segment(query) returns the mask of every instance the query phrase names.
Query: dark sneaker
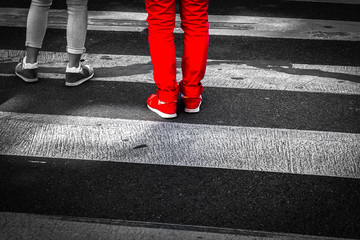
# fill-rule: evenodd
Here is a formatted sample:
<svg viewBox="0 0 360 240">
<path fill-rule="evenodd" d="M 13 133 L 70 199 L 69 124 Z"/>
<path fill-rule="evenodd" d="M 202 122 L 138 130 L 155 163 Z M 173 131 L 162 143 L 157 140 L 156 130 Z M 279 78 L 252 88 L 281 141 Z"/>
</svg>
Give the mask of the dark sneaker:
<svg viewBox="0 0 360 240">
<path fill-rule="evenodd" d="M 173 118 L 177 117 L 176 111 L 177 105 L 177 103 L 175 102 L 166 102 L 166 103 L 159 100 L 158 96 L 156 94 L 152 94 L 147 100 L 147 105 L 150 110 L 156 113 L 163 118 Z"/>
<path fill-rule="evenodd" d="M 15 74 L 19 77 L 26 82 L 30 83 L 32 82 L 36 82 L 38 81 L 37 74 L 37 63 L 33 64 L 26 64 L 25 62 L 25 58 L 21 58 L 15 68 Z"/>
<path fill-rule="evenodd" d="M 66 82 L 65 83 L 66 86 L 77 86 L 92 78 L 94 75 L 94 71 L 92 67 L 88 65 L 82 65 L 80 64 L 79 68 L 68 68 L 67 66 L 65 77 Z"/>
<path fill-rule="evenodd" d="M 200 111 L 200 107 L 202 100 L 201 94 L 199 98 L 190 98 L 186 97 L 183 95 L 181 95 L 182 102 L 184 103 L 185 107 L 184 111 L 188 113 L 197 113 Z"/>
</svg>

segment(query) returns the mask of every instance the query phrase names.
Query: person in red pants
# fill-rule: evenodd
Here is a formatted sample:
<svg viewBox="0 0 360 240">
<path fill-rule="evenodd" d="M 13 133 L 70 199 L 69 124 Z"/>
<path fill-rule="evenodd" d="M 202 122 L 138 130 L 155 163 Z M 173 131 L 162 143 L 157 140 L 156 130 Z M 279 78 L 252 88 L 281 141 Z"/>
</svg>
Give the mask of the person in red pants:
<svg viewBox="0 0 360 240">
<path fill-rule="evenodd" d="M 188 113 L 195 113 L 200 111 L 200 106 L 202 99 L 201 95 L 203 91 L 203 87 L 201 81 L 204 77 L 206 68 L 209 40 L 208 5 L 210 0 L 180 0 L 180 7 L 181 27 L 184 32 L 184 46 L 182 60 L 182 79 L 178 85 L 176 78 L 176 55 L 174 39 L 175 18 L 176 14 L 176 5 L 175 0 L 145 0 L 146 8 L 148 15 L 147 19 L 149 32 L 148 38 L 154 78 L 157 88 L 157 92 L 149 97 L 147 101 L 148 108 L 159 115 L 164 118 L 173 118 L 177 116 L 177 100 L 180 92 L 181 98 L 185 106 L 184 111 Z"/>
</svg>

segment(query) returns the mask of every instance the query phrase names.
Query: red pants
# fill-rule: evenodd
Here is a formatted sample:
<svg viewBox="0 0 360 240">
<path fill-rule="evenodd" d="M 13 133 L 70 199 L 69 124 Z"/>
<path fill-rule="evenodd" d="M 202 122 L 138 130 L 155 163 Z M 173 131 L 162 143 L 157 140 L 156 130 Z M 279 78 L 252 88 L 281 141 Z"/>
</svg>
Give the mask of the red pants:
<svg viewBox="0 0 360 240">
<path fill-rule="evenodd" d="M 182 61 L 182 79 L 179 86 L 176 80 L 176 56 L 174 39 L 175 17 L 175 0 L 145 0 L 146 8 L 148 15 L 147 21 L 149 25 L 149 42 L 151 58 L 153 66 L 154 79 L 157 86 L 157 93 L 161 101 L 166 102 L 172 102 L 177 100 L 179 93 L 179 89 L 186 97 L 199 97 L 203 90 L 203 87 L 200 81 L 204 78 L 206 68 L 209 40 L 209 29 L 207 8 L 209 0 L 180 0 L 180 5 L 181 27 L 184 32 L 184 47 Z"/>
</svg>

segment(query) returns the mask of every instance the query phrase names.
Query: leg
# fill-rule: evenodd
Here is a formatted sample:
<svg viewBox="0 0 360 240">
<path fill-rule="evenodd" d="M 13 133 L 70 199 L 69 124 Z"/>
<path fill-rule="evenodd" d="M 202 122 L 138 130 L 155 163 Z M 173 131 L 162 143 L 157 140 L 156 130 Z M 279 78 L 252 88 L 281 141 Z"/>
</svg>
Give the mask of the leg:
<svg viewBox="0 0 360 240">
<path fill-rule="evenodd" d="M 26 63 L 30 63 L 33 64 L 37 62 L 37 58 L 40 50 L 40 48 L 33 47 L 27 46 L 26 49 Z"/>
<path fill-rule="evenodd" d="M 52 3 L 52 0 L 32 0 L 28 15 L 27 21 L 26 38 L 26 42 L 25 44 L 27 49 L 26 58 L 26 63 L 33 63 L 37 62 L 37 58 L 39 50 L 42 46 L 43 40 L 46 32 L 48 17 L 48 12 L 50 7 Z"/>
<path fill-rule="evenodd" d="M 88 80 L 92 78 L 94 74 L 92 67 L 88 65 L 84 65 L 80 64 L 81 57 L 83 52 L 85 52 L 85 44 L 87 29 L 87 23 L 88 17 L 87 6 L 88 0 L 67 0 L 68 11 L 67 34 L 67 50 L 69 57 L 69 62 L 66 69 L 66 79 L 65 86 L 77 86 Z"/>
<path fill-rule="evenodd" d="M 38 82 L 37 74 L 37 70 L 38 66 L 37 59 L 40 48 L 41 49 L 47 26 L 48 12 L 52 2 L 51 0 L 32 0 L 27 19 L 26 38 L 25 47 L 26 45 L 26 56 L 19 61 L 15 68 L 15 74 L 26 82 Z"/>
<path fill-rule="evenodd" d="M 204 77 L 206 69 L 207 58 L 209 42 L 209 34 L 208 29 L 209 29 L 207 9 L 208 9 L 208 0 L 180 0 L 180 13 L 182 22 L 181 26 L 184 31 L 184 49 L 182 61 L 182 68 L 183 78 L 180 84 L 180 90 L 183 95 L 190 98 L 199 98 L 203 90 L 201 82 L 200 82 Z"/>
<path fill-rule="evenodd" d="M 67 0 L 68 10 L 67 35 L 67 51 L 69 55 L 69 62 L 68 67 L 79 67 L 79 65 L 82 53 L 85 52 L 85 42 L 87 30 L 87 21 L 88 17 L 87 8 L 87 0 Z"/>
<path fill-rule="evenodd" d="M 146 8 L 148 15 L 147 21 L 149 25 L 149 36 L 148 38 L 152 63 L 153 65 L 154 79 L 157 86 L 157 94 L 160 100 L 164 102 L 172 102 L 177 101 L 179 89 L 176 79 L 176 56 L 174 39 L 175 15 L 175 0 L 145 0 Z"/>
</svg>

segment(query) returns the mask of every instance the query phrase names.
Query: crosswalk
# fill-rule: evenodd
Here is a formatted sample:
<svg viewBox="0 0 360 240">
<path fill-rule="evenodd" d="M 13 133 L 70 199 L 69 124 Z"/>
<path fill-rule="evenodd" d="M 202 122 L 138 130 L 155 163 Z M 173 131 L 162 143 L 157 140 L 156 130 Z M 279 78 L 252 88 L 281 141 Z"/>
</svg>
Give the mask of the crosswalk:
<svg viewBox="0 0 360 240">
<path fill-rule="evenodd" d="M 88 53 L 84 54 L 84 60 L 95 68 L 96 74 L 93 80 L 77 88 L 66 88 L 63 84 L 63 69 L 67 61 L 66 52 L 46 48 L 40 54 L 39 84 L 25 84 L 14 75 L 13 68 L 25 51 L 9 43 L 0 47 L 0 185 L 1 199 L 0 238 L 9 239 L 293 239 L 360 239 L 360 67 L 356 54 L 339 59 L 333 56 L 328 59 L 293 56 L 289 58 L 248 58 L 231 52 L 231 47 L 242 46 L 240 42 L 229 44 L 228 54 L 218 54 L 210 48 L 207 71 L 204 81 L 204 102 L 200 114 L 190 115 L 180 112 L 183 106 L 179 103 L 179 117 L 172 120 L 160 119 L 145 108 L 146 97 L 155 90 L 150 56 L 144 51 L 134 53 L 109 51 L 122 45 L 109 40 L 131 32 L 130 39 L 135 50 L 146 35 L 146 15 L 141 13 L 105 12 L 91 11 L 89 24 L 90 28 Z M 344 46 L 344 49 L 334 49 L 338 54 L 348 48 L 359 49 L 360 22 L 346 21 L 225 16 L 211 16 L 211 36 L 226 44 L 235 39 L 276 41 L 280 39 L 295 41 Z M 27 10 L 17 8 L 0 8 L 0 31 L 22 33 Z M 47 35 L 57 45 L 55 40 L 64 38 L 64 11 L 54 9 L 50 15 L 50 27 L 56 29 Z M 105 39 L 111 45 L 102 49 L 94 46 Z M 181 79 L 180 58 L 177 79 Z"/>
<path fill-rule="evenodd" d="M 210 35 L 241 36 L 276 38 L 305 39 L 360 41 L 360 25 L 358 22 L 346 21 L 332 21 L 317 19 L 308 19 L 269 17 L 249 16 L 209 15 Z M 147 30 L 147 25 L 146 21 L 147 13 L 133 12 L 99 11 L 89 11 L 88 30 L 111 31 L 118 31 L 141 32 Z M 28 9 L 18 8 L 0 8 L 0 26 L 8 26 L 25 27 Z M 49 27 L 54 28 L 66 28 L 67 14 L 66 10 L 50 10 L 49 15 Z M 178 13 L 176 17 L 175 33 L 182 33 L 180 26 L 181 19 Z"/>
</svg>

